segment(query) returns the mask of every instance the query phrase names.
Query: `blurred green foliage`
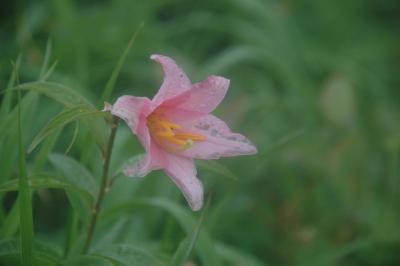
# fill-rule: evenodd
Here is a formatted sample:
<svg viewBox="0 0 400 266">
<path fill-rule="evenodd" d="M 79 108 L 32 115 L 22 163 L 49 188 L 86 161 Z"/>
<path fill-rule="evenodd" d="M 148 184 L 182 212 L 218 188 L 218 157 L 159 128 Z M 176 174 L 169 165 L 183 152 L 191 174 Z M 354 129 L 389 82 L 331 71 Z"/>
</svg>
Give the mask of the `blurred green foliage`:
<svg viewBox="0 0 400 266">
<path fill-rule="evenodd" d="M 10 61 L 22 54 L 19 76 L 20 82 L 36 81 L 42 76 L 48 38 L 52 44 L 46 68 L 58 61 L 49 79 L 69 87 L 88 98 L 97 108 L 102 109 L 101 96 L 114 67 L 140 23 L 145 22 L 127 57 L 109 102 L 124 94 L 150 97 L 157 91 L 162 77 L 158 67 L 148 59 L 152 53 L 171 55 L 185 70 L 194 82 L 214 73 L 232 79 L 229 94 L 217 111 L 217 115 L 224 118 L 234 130 L 245 134 L 256 143 L 260 153 L 256 156 L 224 159 L 216 165 L 199 165 L 199 175 L 212 199 L 190 260 L 203 265 L 399 265 L 400 231 L 399 227 L 400 151 L 400 34 L 400 4 L 395 0 L 377 1 L 367 0 L 335 1 L 321 0 L 235 0 L 171 1 L 87 0 L 27 1 L 20 0 L 3 2 L 0 12 L 0 89 L 4 90 L 13 70 Z M 28 172 L 42 178 L 46 174 L 60 176 L 54 187 L 66 189 L 35 189 L 33 212 L 36 254 L 46 263 L 70 253 L 66 266 L 81 263 L 97 265 L 153 265 L 170 261 L 182 240 L 191 239 L 200 214 L 190 212 L 178 190 L 166 176 L 156 171 L 144 179 L 117 178 L 107 196 L 90 257 L 72 258 L 83 239 L 85 230 L 81 197 L 71 196 L 71 170 L 79 176 L 89 176 L 99 182 L 102 159 L 93 139 L 93 127 L 80 122 L 55 131 L 27 157 Z M 5 103 L 7 93 L 3 93 L 0 113 L 0 185 L 1 210 L 0 215 L 0 265 L 15 265 L 19 247 L 12 238 L 18 235 L 18 212 L 14 207 L 16 192 L 8 192 L 18 176 L 16 97 Z M 62 109 L 62 105 L 32 92 L 25 92 L 22 101 L 23 143 L 27 149 L 42 127 Z M 143 151 L 126 126 L 120 126 L 111 164 L 114 171 L 127 159 Z M 63 154 L 75 138 L 68 155 L 73 158 L 62 159 Z"/>
</svg>

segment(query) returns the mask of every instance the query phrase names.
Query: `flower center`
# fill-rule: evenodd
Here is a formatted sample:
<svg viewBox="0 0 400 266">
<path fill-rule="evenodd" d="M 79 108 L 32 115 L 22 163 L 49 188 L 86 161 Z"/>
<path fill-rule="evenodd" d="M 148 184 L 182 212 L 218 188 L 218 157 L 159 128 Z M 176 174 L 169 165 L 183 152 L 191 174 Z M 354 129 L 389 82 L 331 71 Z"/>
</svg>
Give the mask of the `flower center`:
<svg viewBox="0 0 400 266">
<path fill-rule="evenodd" d="M 181 125 L 174 123 L 164 119 L 158 114 L 154 112 L 147 117 L 147 125 L 152 136 L 163 148 L 169 151 L 174 152 L 187 150 L 188 148 L 192 147 L 195 141 L 205 141 L 205 136 L 198 134 L 188 132 L 184 132 Z"/>
</svg>

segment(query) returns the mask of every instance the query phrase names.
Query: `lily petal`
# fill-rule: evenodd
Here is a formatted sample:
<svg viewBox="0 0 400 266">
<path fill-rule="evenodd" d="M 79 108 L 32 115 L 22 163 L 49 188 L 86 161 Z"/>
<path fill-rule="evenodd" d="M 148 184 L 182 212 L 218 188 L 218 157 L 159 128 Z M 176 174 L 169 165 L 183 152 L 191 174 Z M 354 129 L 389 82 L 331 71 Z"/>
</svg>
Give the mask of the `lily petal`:
<svg viewBox="0 0 400 266">
<path fill-rule="evenodd" d="M 191 88 L 191 83 L 189 79 L 183 70 L 176 64 L 174 60 L 166 56 L 156 54 L 149 57 L 153 60 L 158 62 L 162 65 L 164 73 L 164 79 L 162 84 L 157 94 L 154 96 L 153 101 L 157 105 L 161 104 L 161 103 L 178 95 Z"/>
<path fill-rule="evenodd" d="M 117 116 L 125 121 L 129 127 L 130 127 L 134 134 L 137 134 L 137 129 L 140 119 L 147 115 L 151 110 L 151 102 L 149 98 L 143 97 L 123 96 L 118 98 L 116 102 L 112 107 L 108 107 L 113 115 Z"/>
<path fill-rule="evenodd" d="M 229 85 L 230 81 L 225 78 L 217 76 L 210 76 L 205 80 L 201 82 L 197 83 L 193 85 L 191 90 L 185 93 L 186 94 L 190 95 L 180 103 L 176 108 L 199 113 L 203 114 L 207 114 L 211 112 L 218 106 L 225 96 L 227 92 Z"/>
<path fill-rule="evenodd" d="M 242 155 L 249 155 L 257 153 L 256 147 L 244 136 L 240 134 L 231 132 L 226 123 L 213 115 L 209 114 L 188 122 L 184 126 L 185 130 L 205 136 L 206 140 L 204 141 L 195 142 L 193 146 L 180 154 L 187 157 L 198 159 L 217 159 L 221 157 L 228 157 Z"/>
<path fill-rule="evenodd" d="M 156 145 L 152 144 L 150 150 L 139 160 L 130 165 L 127 165 L 123 170 L 123 171 L 126 176 L 135 177 L 143 177 L 150 173 L 151 171 L 158 170 L 163 168 L 164 154 L 160 151 Z"/>
<path fill-rule="evenodd" d="M 150 136 L 148 129 L 144 124 L 144 122 L 141 122 L 138 127 L 137 135 L 140 141 L 144 147 L 146 151 L 144 157 L 130 165 L 126 166 L 123 171 L 126 176 L 135 177 L 142 177 L 146 176 L 149 172 L 163 168 L 165 164 L 164 152 L 160 150 L 156 143 L 153 142 Z"/>
<path fill-rule="evenodd" d="M 165 157 L 167 158 L 168 163 L 164 170 L 167 174 L 181 190 L 189 205 L 194 212 L 202 208 L 203 202 L 203 186 L 200 180 L 196 176 L 196 169 L 194 163 L 192 159 L 178 156 L 174 155 L 175 154 L 166 153 Z"/>
</svg>

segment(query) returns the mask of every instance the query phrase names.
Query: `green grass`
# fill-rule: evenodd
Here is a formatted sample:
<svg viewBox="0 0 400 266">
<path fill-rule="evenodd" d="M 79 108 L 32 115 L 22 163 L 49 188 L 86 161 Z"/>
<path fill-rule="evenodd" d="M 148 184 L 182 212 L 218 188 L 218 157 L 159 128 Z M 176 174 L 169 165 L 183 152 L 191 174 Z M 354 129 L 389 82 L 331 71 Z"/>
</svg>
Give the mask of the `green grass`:
<svg viewBox="0 0 400 266">
<path fill-rule="evenodd" d="M 400 179 L 400 132 L 399 19 L 400 5 L 395 1 L 354 0 L 339 4 L 333 1 L 266 1 L 262 0 L 180 1 L 132 1 L 126 0 L 86 1 L 63 0 L 59 1 L 9 1 L 0 11 L 0 203 L 0 265 L 13 265 L 35 259 L 38 265 L 132 265 L 168 265 L 187 258 L 199 265 L 398 265 L 400 261 L 399 197 Z M 110 103 L 123 94 L 152 97 L 159 87 L 162 77 L 161 71 L 148 57 L 154 53 L 166 54 L 175 59 L 196 83 L 212 74 L 225 76 L 231 80 L 231 86 L 227 96 L 215 113 L 229 124 L 233 130 L 245 134 L 257 145 L 260 153 L 254 156 L 227 158 L 211 163 L 198 163 L 198 173 L 212 199 L 204 216 L 191 212 L 177 188 L 162 172 L 154 172 L 142 180 L 122 177 L 119 170 L 126 161 L 144 150 L 123 123 L 117 131 L 110 167 L 110 178 L 116 176 L 111 189 L 105 196 L 89 255 L 80 255 L 92 204 L 97 194 L 109 128 L 109 117 L 99 114 L 105 100 Z M 14 89 L 18 75 L 20 85 Z"/>
</svg>

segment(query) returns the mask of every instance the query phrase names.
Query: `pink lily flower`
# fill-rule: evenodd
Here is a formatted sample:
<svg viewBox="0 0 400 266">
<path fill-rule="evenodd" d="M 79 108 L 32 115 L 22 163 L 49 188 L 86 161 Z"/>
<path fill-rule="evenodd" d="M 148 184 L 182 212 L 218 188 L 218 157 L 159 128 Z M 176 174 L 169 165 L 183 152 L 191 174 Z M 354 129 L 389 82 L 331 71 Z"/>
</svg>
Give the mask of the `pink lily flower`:
<svg viewBox="0 0 400 266">
<path fill-rule="evenodd" d="M 152 55 L 151 59 L 157 61 L 162 65 L 164 73 L 164 80 L 158 92 L 152 100 L 145 97 L 123 96 L 117 99 L 114 105 L 106 107 L 108 111 L 124 120 L 143 145 L 146 151 L 145 156 L 136 164 L 127 166 L 123 172 L 128 176 L 136 176 L 143 177 L 151 171 L 162 169 L 175 183 L 179 187 L 190 206 L 195 211 L 201 209 L 203 202 L 203 186 L 201 182 L 196 176 L 196 170 L 193 159 L 211 160 L 226 156 L 248 155 L 257 153 L 256 147 L 243 135 L 231 132 L 228 126 L 221 120 L 209 113 L 216 108 L 225 96 L 229 86 L 229 79 L 217 76 L 211 76 L 201 82 L 193 84 L 179 66 L 170 57 L 159 55 Z"/>
</svg>

